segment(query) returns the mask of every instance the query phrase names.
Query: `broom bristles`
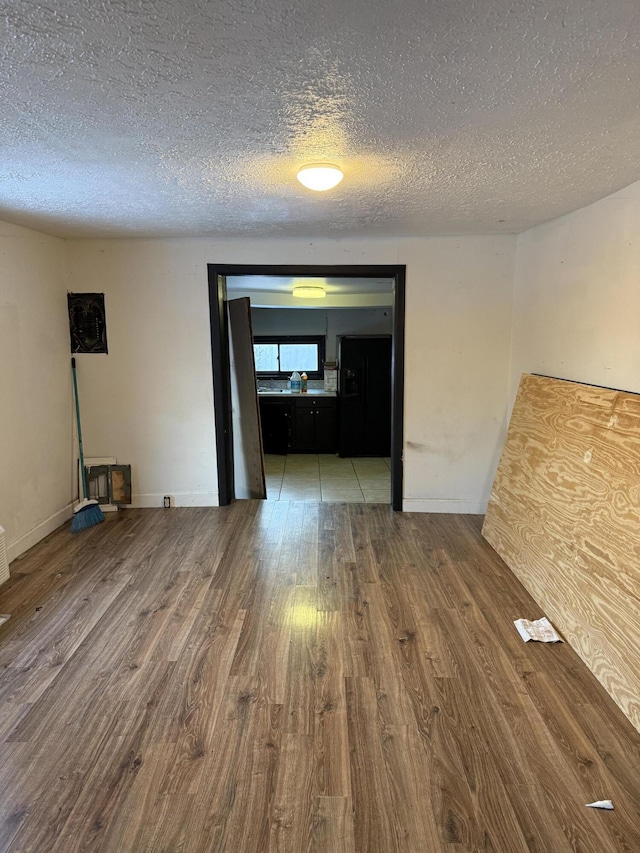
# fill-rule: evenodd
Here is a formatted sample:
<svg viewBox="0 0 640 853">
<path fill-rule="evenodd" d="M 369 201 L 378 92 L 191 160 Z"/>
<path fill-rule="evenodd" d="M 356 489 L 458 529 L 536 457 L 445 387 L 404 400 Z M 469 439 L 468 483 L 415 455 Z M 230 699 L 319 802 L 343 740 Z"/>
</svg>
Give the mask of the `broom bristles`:
<svg viewBox="0 0 640 853">
<path fill-rule="evenodd" d="M 105 517 L 100 507 L 97 503 L 92 503 L 78 509 L 74 514 L 71 529 L 71 533 L 77 533 L 92 526 L 104 521 Z"/>
</svg>

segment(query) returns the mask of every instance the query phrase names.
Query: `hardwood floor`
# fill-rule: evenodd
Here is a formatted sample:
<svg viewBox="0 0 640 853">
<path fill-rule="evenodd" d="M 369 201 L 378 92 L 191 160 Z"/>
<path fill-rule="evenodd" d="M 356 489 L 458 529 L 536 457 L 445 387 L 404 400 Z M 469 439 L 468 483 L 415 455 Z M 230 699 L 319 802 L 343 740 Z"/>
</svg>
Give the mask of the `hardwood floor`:
<svg viewBox="0 0 640 853">
<path fill-rule="evenodd" d="M 240 501 L 224 509 L 128 510 L 75 537 L 62 527 L 12 566 L 13 579 L 0 589 L 0 610 L 13 616 L 0 630 L 0 850 L 5 851 L 133 851 L 257 853 L 375 853 L 627 851 L 640 851 L 640 736 L 568 645 L 523 644 L 512 625 L 513 618 L 542 615 L 527 593 L 480 536 L 481 517 L 391 513 L 389 506 Z M 585 809 L 587 801 L 612 798 L 614 812 Z"/>
</svg>

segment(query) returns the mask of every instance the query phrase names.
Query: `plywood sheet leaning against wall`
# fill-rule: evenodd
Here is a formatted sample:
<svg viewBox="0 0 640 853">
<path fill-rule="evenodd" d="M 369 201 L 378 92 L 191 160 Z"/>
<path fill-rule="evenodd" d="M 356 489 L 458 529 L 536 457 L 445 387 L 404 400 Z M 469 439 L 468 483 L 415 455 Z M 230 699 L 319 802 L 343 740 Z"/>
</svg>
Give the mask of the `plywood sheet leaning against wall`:
<svg viewBox="0 0 640 853">
<path fill-rule="evenodd" d="M 640 395 L 525 374 L 521 382 L 484 522 L 483 535 L 512 570 L 632 722 L 640 731 Z M 518 614 L 529 619 L 542 614 Z"/>
</svg>

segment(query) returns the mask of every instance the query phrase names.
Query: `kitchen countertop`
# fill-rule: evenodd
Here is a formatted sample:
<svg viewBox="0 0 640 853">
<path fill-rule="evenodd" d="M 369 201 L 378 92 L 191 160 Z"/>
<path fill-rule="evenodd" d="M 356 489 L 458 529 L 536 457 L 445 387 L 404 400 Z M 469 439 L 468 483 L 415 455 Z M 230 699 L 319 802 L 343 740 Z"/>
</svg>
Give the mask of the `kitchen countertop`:
<svg viewBox="0 0 640 853">
<path fill-rule="evenodd" d="M 293 393 L 288 390 L 279 390 L 261 389 L 257 391 L 259 397 L 271 397 L 278 398 L 289 397 L 300 398 L 325 397 L 331 397 L 335 398 L 337 395 L 336 391 L 327 391 L 323 389 L 310 389 L 306 394 L 298 393 Z"/>
</svg>

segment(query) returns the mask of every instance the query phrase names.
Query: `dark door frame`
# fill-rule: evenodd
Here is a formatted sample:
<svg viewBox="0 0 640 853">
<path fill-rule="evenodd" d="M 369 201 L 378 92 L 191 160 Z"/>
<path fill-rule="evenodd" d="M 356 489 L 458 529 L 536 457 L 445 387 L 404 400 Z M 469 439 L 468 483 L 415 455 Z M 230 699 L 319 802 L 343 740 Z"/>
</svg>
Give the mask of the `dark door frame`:
<svg viewBox="0 0 640 853">
<path fill-rule="evenodd" d="M 405 299 L 406 265 L 272 265 L 250 264 L 212 264 L 207 264 L 208 276 L 212 359 L 219 502 L 221 506 L 228 505 L 233 498 L 233 471 L 230 372 L 226 307 L 226 276 L 246 276 L 250 275 L 273 276 L 364 278 L 391 278 L 394 283 L 392 356 L 391 503 L 393 510 L 402 511 L 403 469 L 404 384 L 405 336 Z"/>
</svg>

